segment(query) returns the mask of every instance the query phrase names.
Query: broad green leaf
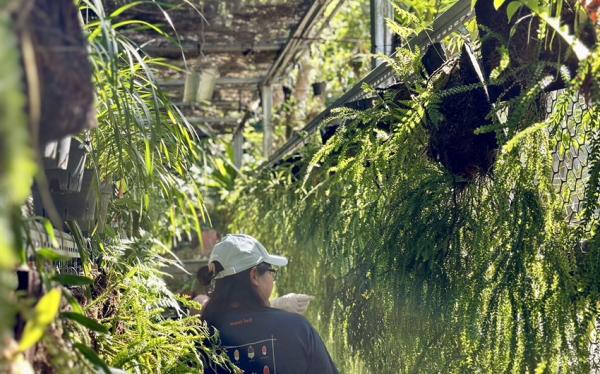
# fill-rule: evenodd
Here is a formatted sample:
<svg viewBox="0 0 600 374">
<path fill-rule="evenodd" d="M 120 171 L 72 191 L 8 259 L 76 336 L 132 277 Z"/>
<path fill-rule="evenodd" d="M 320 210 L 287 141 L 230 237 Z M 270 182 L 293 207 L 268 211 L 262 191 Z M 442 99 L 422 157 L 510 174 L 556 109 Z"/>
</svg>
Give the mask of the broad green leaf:
<svg viewBox="0 0 600 374">
<path fill-rule="evenodd" d="M 65 288 L 64 290 L 63 288 L 63 295 L 67 300 L 73 311 L 80 314 L 85 314 L 84 310 L 83 309 L 77 300 L 73 295 L 70 290 Z"/>
<path fill-rule="evenodd" d="M 560 23 L 560 18 L 551 16 L 550 10 L 537 4 L 537 0 L 519 0 L 530 9 L 547 24 L 555 30 L 570 46 L 578 59 L 581 61 L 587 58 L 591 53 L 589 49 L 582 43 L 580 39 L 570 33 L 567 26 Z"/>
<path fill-rule="evenodd" d="M 59 245 L 58 241 L 57 241 L 55 233 L 54 228 L 51 223 L 48 219 L 44 219 L 43 221 L 43 225 L 51 243 L 54 247 L 58 247 Z"/>
<path fill-rule="evenodd" d="M 30 146 L 31 142 L 27 124 L 27 118 L 25 109 L 26 97 L 23 92 L 22 79 L 23 56 L 18 52 L 22 50 L 17 45 L 16 34 L 11 26 L 11 18 L 8 11 L 4 7 L 0 13 L 0 72 L 0 236 L 0 268 L 12 268 L 18 263 L 17 252 L 18 245 L 15 241 L 14 223 L 10 216 L 11 210 L 19 206 L 31 192 L 31 183 L 36 167 Z"/>
<path fill-rule="evenodd" d="M 58 261 L 62 259 L 66 259 L 67 257 L 61 255 L 51 248 L 44 247 L 39 249 L 36 252 L 36 256 L 41 257 L 47 260 L 52 261 Z"/>
<path fill-rule="evenodd" d="M 81 343 L 75 343 L 74 345 L 77 350 L 89 361 L 93 364 L 98 367 L 107 374 L 111 373 L 110 369 L 104 360 L 101 359 L 94 350 Z"/>
<path fill-rule="evenodd" d="M 60 288 L 54 288 L 41 298 L 35 307 L 33 312 L 33 316 L 27 321 L 19 346 L 20 351 L 24 351 L 28 349 L 38 342 L 42 337 L 47 327 L 53 322 L 57 315 L 59 310 L 61 298 L 61 292 Z"/>
<path fill-rule="evenodd" d="M 523 5 L 520 2 L 516 1 L 512 1 L 507 7 L 507 17 L 509 22 L 511 21 L 514 16 Z"/>
<path fill-rule="evenodd" d="M 506 0 L 494 0 L 494 8 L 497 10 L 504 4 Z"/>
<path fill-rule="evenodd" d="M 127 182 L 124 177 L 117 182 L 119 193 L 121 195 L 122 195 L 128 192 L 129 190 L 127 183 Z"/>
<path fill-rule="evenodd" d="M 25 221 L 23 219 L 18 207 L 13 207 L 10 221 L 12 229 L 13 237 L 13 247 L 16 251 L 19 259 L 19 264 L 26 264 L 28 260 L 28 250 L 27 245 L 25 241 L 24 235 L 26 235 L 22 229 L 25 225 Z"/>
<path fill-rule="evenodd" d="M 59 315 L 63 318 L 66 318 L 76 322 L 89 329 L 96 332 L 101 333 L 108 333 L 108 328 L 96 321 L 82 314 L 73 312 L 64 312 Z"/>
<path fill-rule="evenodd" d="M 108 16 L 111 18 L 115 18 L 131 8 L 132 8 L 144 3 L 146 1 L 135 1 L 120 7 L 114 11 Z"/>
<path fill-rule="evenodd" d="M 147 138 L 145 141 L 145 159 L 146 171 L 149 176 L 153 176 L 153 167 L 152 156 L 150 146 L 150 142 Z"/>
<path fill-rule="evenodd" d="M 93 279 L 88 277 L 70 274 L 58 274 L 53 277 L 53 279 L 63 285 L 68 286 L 76 286 L 89 285 L 93 283 Z"/>
</svg>

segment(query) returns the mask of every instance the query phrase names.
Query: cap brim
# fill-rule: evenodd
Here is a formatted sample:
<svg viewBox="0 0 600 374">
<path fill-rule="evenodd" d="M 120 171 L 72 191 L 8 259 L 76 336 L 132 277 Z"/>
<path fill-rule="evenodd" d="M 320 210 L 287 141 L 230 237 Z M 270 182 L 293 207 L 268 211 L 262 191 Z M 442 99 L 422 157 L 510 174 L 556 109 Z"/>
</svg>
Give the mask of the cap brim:
<svg viewBox="0 0 600 374">
<path fill-rule="evenodd" d="M 263 260 L 263 262 L 276 266 L 285 266 L 288 264 L 288 260 L 286 257 L 273 255 L 269 255 L 268 257 Z"/>
</svg>

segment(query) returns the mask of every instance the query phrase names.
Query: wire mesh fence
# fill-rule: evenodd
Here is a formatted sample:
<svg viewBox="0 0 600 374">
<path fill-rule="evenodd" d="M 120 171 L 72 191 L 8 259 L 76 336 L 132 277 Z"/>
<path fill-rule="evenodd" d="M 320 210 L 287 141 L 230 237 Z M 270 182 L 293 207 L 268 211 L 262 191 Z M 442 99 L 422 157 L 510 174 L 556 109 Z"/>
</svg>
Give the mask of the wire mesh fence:
<svg viewBox="0 0 600 374">
<path fill-rule="evenodd" d="M 590 141 L 594 135 L 593 129 L 587 125 L 583 118 L 588 108 L 585 98 L 580 94 L 576 94 L 572 98 L 564 118 L 557 127 L 551 130 L 551 135 L 556 140 L 552 154 L 553 159 L 552 172 L 552 182 L 557 192 L 561 197 L 567 218 L 571 223 L 575 224 L 579 223 L 578 214 L 582 212 L 586 185 L 589 178 L 589 156 L 592 151 Z M 558 99 L 564 90 L 552 91 L 546 95 L 546 111 L 547 117 L 554 112 Z"/>
<path fill-rule="evenodd" d="M 600 374 L 600 321 L 596 320 L 596 326 L 595 330 L 592 335 L 590 342 L 590 366 L 593 374 Z"/>
<path fill-rule="evenodd" d="M 28 239 L 28 261 L 34 263 L 38 251 L 45 249 L 52 249 L 53 252 L 60 257 L 51 264 L 60 273 L 81 274 L 83 270 L 82 263 L 76 241 L 71 235 L 55 229 L 52 236 L 41 224 L 35 222 L 30 225 L 27 235 Z"/>
<path fill-rule="evenodd" d="M 552 156 L 552 171 L 551 180 L 555 191 L 560 199 L 565 216 L 569 223 L 574 229 L 583 224 L 581 215 L 586 203 L 595 206 L 597 202 L 585 202 L 585 193 L 590 174 L 590 156 L 594 150 L 591 145 L 591 140 L 599 134 L 590 125 L 590 121 L 585 121 L 584 117 L 591 107 L 582 94 L 578 93 L 570 98 L 565 115 L 558 125 L 550 129 L 551 139 L 555 139 L 551 150 Z M 596 320 L 595 327 L 590 334 L 590 363 L 591 373 L 600 373 L 600 320 Z M 546 119 L 557 110 L 557 104 L 561 95 L 565 94 L 565 90 L 558 90 L 547 93 L 543 99 L 545 105 Z M 589 231 L 589 226 L 583 228 Z M 596 211 L 593 216 L 598 216 Z"/>
</svg>

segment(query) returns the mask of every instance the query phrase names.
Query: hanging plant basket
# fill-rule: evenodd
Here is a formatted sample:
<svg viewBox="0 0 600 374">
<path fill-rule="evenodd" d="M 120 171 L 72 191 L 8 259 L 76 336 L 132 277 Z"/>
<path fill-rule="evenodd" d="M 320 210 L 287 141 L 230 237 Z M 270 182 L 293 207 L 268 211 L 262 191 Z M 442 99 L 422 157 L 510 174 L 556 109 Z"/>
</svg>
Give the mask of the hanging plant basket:
<svg viewBox="0 0 600 374">
<path fill-rule="evenodd" d="M 50 141 L 60 139 L 68 135 L 77 133 L 84 129 L 95 127 L 96 121 L 94 102 L 94 90 L 92 84 L 92 71 L 87 50 L 87 43 L 79 20 L 78 10 L 73 1 L 34 0 L 26 3 L 19 16 L 20 22 L 16 23 L 16 31 L 20 38 L 24 66 L 34 66 L 35 72 L 25 68 L 29 100 L 29 110 L 32 129 L 37 129 L 38 144 L 42 146 Z M 25 46 L 32 45 L 32 54 Z M 35 118 L 32 114 L 39 112 L 39 117 Z M 39 103 L 39 107 L 35 108 L 35 103 Z"/>
<path fill-rule="evenodd" d="M 272 169 L 273 171 L 277 170 L 288 169 L 290 172 L 293 181 L 297 181 L 300 180 L 301 173 L 305 167 L 306 161 L 304 155 L 301 153 L 294 153 L 278 161 L 273 165 Z"/>
<path fill-rule="evenodd" d="M 324 145 L 330 138 L 333 137 L 338 128 L 345 125 L 345 121 L 337 121 L 331 123 L 325 126 L 320 129 L 321 140 Z M 373 106 L 373 98 L 368 98 L 364 99 L 357 100 L 344 104 L 344 107 L 356 110 L 361 111 L 367 110 Z"/>
<path fill-rule="evenodd" d="M 316 96 L 320 96 L 324 94 L 326 87 L 326 82 L 316 82 L 312 84 L 313 95 Z"/>
<path fill-rule="evenodd" d="M 475 130 L 483 126 L 491 125 L 491 121 L 487 117 L 492 108 L 485 91 L 484 87 L 477 87 L 465 92 L 444 96 L 436 106 L 428 110 L 426 126 L 429 131 L 428 155 L 433 159 L 439 162 L 451 173 L 456 177 L 457 182 L 464 183 L 472 180 L 477 176 L 487 174 L 491 169 L 495 161 L 498 148 L 495 133 L 475 134 Z M 456 61 L 444 89 L 449 91 L 453 88 L 481 83 L 467 49 L 463 47 L 460 59 Z"/>
</svg>

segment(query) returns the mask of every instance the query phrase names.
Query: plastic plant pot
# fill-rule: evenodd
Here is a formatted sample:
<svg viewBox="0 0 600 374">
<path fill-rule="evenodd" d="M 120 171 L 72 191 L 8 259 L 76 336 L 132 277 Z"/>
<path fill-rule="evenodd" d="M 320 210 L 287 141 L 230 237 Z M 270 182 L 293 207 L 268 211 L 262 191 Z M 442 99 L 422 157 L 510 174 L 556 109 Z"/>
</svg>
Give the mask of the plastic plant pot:
<svg viewBox="0 0 600 374">
<path fill-rule="evenodd" d="M 200 73 L 197 90 L 196 97 L 196 102 L 209 101 L 211 100 L 215 89 L 216 84 L 219 74 L 217 70 L 213 68 L 209 68 L 204 70 Z"/>
<path fill-rule="evenodd" d="M 199 83 L 200 79 L 200 73 L 195 71 L 187 72 L 184 84 L 183 103 L 189 104 L 195 102 Z"/>
<path fill-rule="evenodd" d="M 326 83 L 324 82 L 317 82 L 312 84 L 313 94 L 315 96 L 320 96 L 324 94 L 326 86 Z"/>
</svg>

